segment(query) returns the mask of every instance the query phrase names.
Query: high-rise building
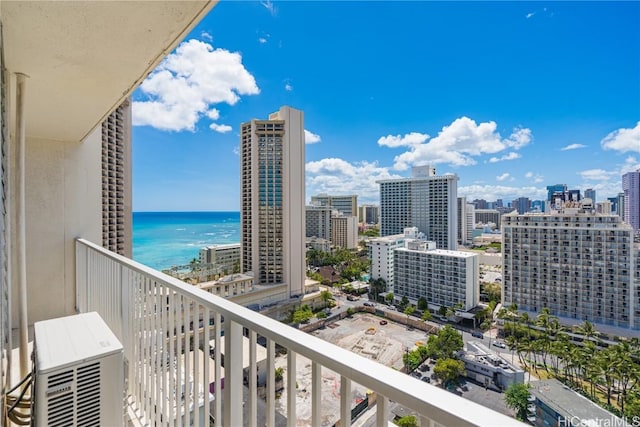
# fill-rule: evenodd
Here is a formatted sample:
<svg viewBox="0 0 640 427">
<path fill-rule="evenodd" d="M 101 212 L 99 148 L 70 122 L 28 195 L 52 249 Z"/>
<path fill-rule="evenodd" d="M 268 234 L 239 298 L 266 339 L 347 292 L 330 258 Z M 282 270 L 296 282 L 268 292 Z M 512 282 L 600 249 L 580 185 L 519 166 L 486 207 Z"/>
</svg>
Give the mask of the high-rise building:
<svg viewBox="0 0 640 427">
<path fill-rule="evenodd" d="M 624 221 L 630 224 L 636 233 L 640 230 L 640 169 L 636 170 L 638 171 L 625 173 L 622 177 L 622 187 L 624 195 Z"/>
<path fill-rule="evenodd" d="M 474 205 L 476 209 L 487 209 L 489 208 L 489 204 L 486 200 L 482 199 L 474 199 L 472 202 Z"/>
<path fill-rule="evenodd" d="M 131 109 L 130 100 L 127 100 L 112 113 L 102 122 L 102 154 L 101 158 L 102 168 L 102 243 L 105 248 L 124 256 L 132 257 L 132 198 L 131 175 Z"/>
<path fill-rule="evenodd" d="M 503 287 L 503 304 L 508 305 L 515 303 L 520 310 L 536 313 L 547 307 L 553 315 L 563 318 L 565 323 L 581 323 L 585 320 L 599 324 L 625 328 L 640 329 L 640 309 L 637 285 L 634 280 L 634 251 L 631 226 L 623 224 L 618 216 L 594 214 L 592 210 L 574 207 L 547 214 L 530 214 L 520 215 L 515 212 L 502 216 Z"/>
<path fill-rule="evenodd" d="M 498 210 L 492 209 L 476 209 L 475 212 L 476 223 L 479 223 L 487 225 L 490 224 L 495 224 L 495 229 L 500 229 L 500 222 L 501 214 Z"/>
<path fill-rule="evenodd" d="M 435 241 L 438 248 L 455 250 L 457 246 L 457 228 L 458 224 L 457 213 L 457 175 L 451 174 L 436 177 L 435 168 L 429 166 L 421 166 L 412 168 L 412 177 L 407 178 L 377 181 L 380 185 L 381 221 L 381 236 L 397 235 L 403 232 L 404 228 L 416 226 L 418 230 L 426 235 L 428 240 Z"/>
<path fill-rule="evenodd" d="M 426 299 L 432 309 L 437 310 L 441 307 L 451 308 L 459 304 L 466 311 L 476 306 L 479 301 L 479 266 L 478 255 L 474 253 L 436 249 L 434 242 L 430 242 L 418 240 L 407 240 L 403 247 L 394 250 L 394 295 L 398 297 L 406 297 L 416 302 L 421 297 Z"/>
<path fill-rule="evenodd" d="M 302 294 L 305 276 L 305 247 L 304 243 L 305 229 L 305 170 L 304 115 L 302 111 L 285 106 L 270 115 L 268 120 L 252 120 L 241 125 L 241 222 L 242 268 L 244 272 L 252 271 L 257 284 L 266 285 L 287 284 L 290 296 Z"/>
<path fill-rule="evenodd" d="M 595 206 L 596 202 L 597 204 L 596 195 L 596 190 L 590 188 L 585 190 L 584 195 L 585 198 L 590 198 Z"/>
<path fill-rule="evenodd" d="M 328 206 L 315 206 L 311 205 L 306 207 L 305 211 L 306 221 L 306 237 L 315 237 L 327 240 L 331 240 L 331 218 L 333 209 Z"/>
<path fill-rule="evenodd" d="M 331 220 L 331 241 L 334 246 L 347 249 L 355 249 L 358 245 L 358 222 L 356 216 L 339 215 L 332 215 Z"/>
<path fill-rule="evenodd" d="M 523 214 L 530 211 L 531 207 L 531 202 L 529 198 L 525 197 L 520 197 L 512 201 L 512 205 L 514 209 L 516 209 L 519 214 Z"/>
<path fill-rule="evenodd" d="M 466 206 L 467 204 L 465 195 L 461 197 L 458 197 L 457 204 L 457 217 L 458 221 L 457 226 L 457 237 L 459 245 L 464 245 L 467 243 L 466 238 L 466 224 L 467 220 L 466 211 Z"/>
<path fill-rule="evenodd" d="M 546 187 L 548 195 L 547 196 L 547 201 L 549 202 L 553 202 L 554 198 L 553 197 L 555 193 L 565 193 L 567 190 L 567 185 L 565 184 L 554 184 L 556 185 L 551 185 Z"/>
<path fill-rule="evenodd" d="M 380 209 L 380 205 L 359 205 L 358 208 L 358 221 L 363 224 L 375 224 L 373 225 L 379 224 Z"/>
<path fill-rule="evenodd" d="M 612 206 L 611 202 L 607 200 L 607 201 L 600 202 L 596 203 L 596 211 L 597 213 L 611 215 L 612 213 Z"/>
<path fill-rule="evenodd" d="M 618 214 L 620 216 L 617 209 L 618 203 L 618 198 L 617 196 L 615 197 L 611 197 L 606 199 L 611 203 L 611 209 L 612 213 Z"/>
<path fill-rule="evenodd" d="M 355 216 L 358 214 L 357 203 L 357 195 L 334 195 L 320 194 L 311 197 L 311 205 L 330 206 L 341 213 L 348 216 Z"/>
<path fill-rule="evenodd" d="M 626 206 L 625 200 L 625 196 L 624 192 L 620 192 L 622 193 L 618 193 L 617 200 L 617 215 L 621 217 L 623 221 L 627 221 L 627 220 L 625 216 L 625 204 Z"/>
</svg>

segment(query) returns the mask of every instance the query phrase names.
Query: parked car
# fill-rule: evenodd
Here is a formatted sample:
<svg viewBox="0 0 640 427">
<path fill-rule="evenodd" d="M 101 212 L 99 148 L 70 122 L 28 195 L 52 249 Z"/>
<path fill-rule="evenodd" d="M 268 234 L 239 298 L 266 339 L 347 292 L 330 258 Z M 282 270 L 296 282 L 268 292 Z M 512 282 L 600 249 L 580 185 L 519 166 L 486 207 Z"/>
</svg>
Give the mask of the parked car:
<svg viewBox="0 0 640 427">
<path fill-rule="evenodd" d="M 430 383 L 431 381 L 431 379 L 429 377 L 425 376 L 420 379 L 424 382 Z"/>
<path fill-rule="evenodd" d="M 388 322 L 385 320 L 381 320 L 380 323 L 380 325 L 386 325 Z"/>
<path fill-rule="evenodd" d="M 480 332 L 475 331 L 471 333 L 472 337 L 479 338 L 481 339 L 484 338 L 484 335 Z"/>
<path fill-rule="evenodd" d="M 347 298 L 348 301 L 357 301 L 359 298 L 356 296 L 352 295 L 348 295 Z"/>
<path fill-rule="evenodd" d="M 365 301 L 364 306 L 373 307 L 374 307 L 374 304 L 370 302 L 366 302 Z"/>
<path fill-rule="evenodd" d="M 500 341 L 495 341 L 494 340 L 493 345 L 500 348 L 505 349 L 506 347 L 505 343 Z"/>
</svg>

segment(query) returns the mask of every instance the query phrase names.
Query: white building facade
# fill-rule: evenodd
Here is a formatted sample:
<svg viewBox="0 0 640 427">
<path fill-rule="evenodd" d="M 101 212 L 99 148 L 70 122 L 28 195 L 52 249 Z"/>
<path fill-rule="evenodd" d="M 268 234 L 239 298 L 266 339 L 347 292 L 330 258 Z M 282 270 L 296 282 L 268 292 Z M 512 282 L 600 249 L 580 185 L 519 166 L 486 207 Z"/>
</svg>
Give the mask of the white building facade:
<svg viewBox="0 0 640 427">
<path fill-rule="evenodd" d="M 203 264 L 213 264 L 218 267 L 228 270 L 228 272 L 239 272 L 241 256 L 241 247 L 240 242 L 236 244 L 224 244 L 208 246 L 200 249 L 199 254 L 199 262 Z"/>
<path fill-rule="evenodd" d="M 447 308 L 462 305 L 463 310 L 467 311 L 479 304 L 479 266 L 478 255 L 474 253 L 436 249 L 435 242 L 416 240 L 407 240 L 402 248 L 394 249 L 394 296 L 399 297 L 405 296 L 411 300 L 416 301 L 422 297 L 426 299 L 431 309 L 436 310 L 443 306 Z"/>
<path fill-rule="evenodd" d="M 306 228 L 306 237 L 310 238 L 314 237 L 327 240 L 331 240 L 331 218 L 333 209 L 328 206 L 317 206 L 311 205 L 305 207 Z"/>
<path fill-rule="evenodd" d="M 241 224 L 242 268 L 244 272 L 253 271 L 256 284 L 267 285 L 287 284 L 289 296 L 302 294 L 305 275 L 304 241 L 305 231 L 305 175 L 304 112 L 283 106 L 279 111 L 271 114 L 268 120 L 252 120 L 241 125 Z"/>
<path fill-rule="evenodd" d="M 429 166 L 422 166 L 412 168 L 412 177 L 408 178 L 377 181 L 380 185 L 381 227 L 380 233 L 382 237 L 402 233 L 403 228 L 415 226 L 430 240 L 436 242 L 438 248 L 453 250 L 457 249 L 457 235 L 458 220 L 457 175 L 450 175 L 436 176 L 434 167 Z"/>
<path fill-rule="evenodd" d="M 329 206 L 343 214 L 349 216 L 357 216 L 358 212 L 357 207 L 357 195 L 334 195 L 320 194 L 311 197 L 311 204 L 319 206 Z"/>
<path fill-rule="evenodd" d="M 392 291 L 394 286 L 394 250 L 398 248 L 404 247 L 404 243 L 406 239 L 416 239 L 418 232 L 417 227 L 409 227 L 405 229 L 403 234 L 374 238 L 369 241 L 369 250 L 371 263 L 370 274 L 370 279 L 383 279 L 387 284 L 388 291 Z"/>
</svg>

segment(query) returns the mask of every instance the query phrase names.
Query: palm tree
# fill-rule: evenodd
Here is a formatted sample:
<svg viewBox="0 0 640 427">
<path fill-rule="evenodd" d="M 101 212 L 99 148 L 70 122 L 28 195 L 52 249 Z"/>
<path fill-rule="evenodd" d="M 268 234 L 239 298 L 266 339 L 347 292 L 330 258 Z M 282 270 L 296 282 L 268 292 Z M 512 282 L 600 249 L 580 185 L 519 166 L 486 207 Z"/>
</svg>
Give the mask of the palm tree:
<svg viewBox="0 0 640 427">
<path fill-rule="evenodd" d="M 322 300 L 324 303 L 324 308 L 327 308 L 328 302 L 333 299 L 333 294 L 328 290 L 323 290 L 320 295 Z"/>
<path fill-rule="evenodd" d="M 597 338 L 600 334 L 592 323 L 587 320 L 582 324 L 577 326 L 575 329 L 576 332 L 584 337 L 585 340 L 589 340 L 592 338 Z"/>
</svg>

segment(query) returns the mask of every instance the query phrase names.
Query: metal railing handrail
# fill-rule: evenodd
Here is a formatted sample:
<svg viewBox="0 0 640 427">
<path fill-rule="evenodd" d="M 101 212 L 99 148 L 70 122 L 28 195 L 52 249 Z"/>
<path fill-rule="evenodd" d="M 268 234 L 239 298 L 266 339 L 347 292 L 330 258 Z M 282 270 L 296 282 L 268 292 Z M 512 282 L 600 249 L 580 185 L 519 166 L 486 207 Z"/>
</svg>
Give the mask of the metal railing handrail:
<svg viewBox="0 0 640 427">
<path fill-rule="evenodd" d="M 150 278 L 177 293 L 187 295 L 192 300 L 232 321 L 273 341 L 284 347 L 321 365 L 393 401 L 397 402 L 442 425 L 461 426 L 491 426 L 524 425 L 514 419 L 437 387 L 417 380 L 405 374 L 279 322 L 220 297 L 214 295 L 125 257 L 107 250 L 87 240 L 78 238 L 77 245 L 86 247 L 115 262 L 124 265 L 129 269 Z"/>
</svg>

